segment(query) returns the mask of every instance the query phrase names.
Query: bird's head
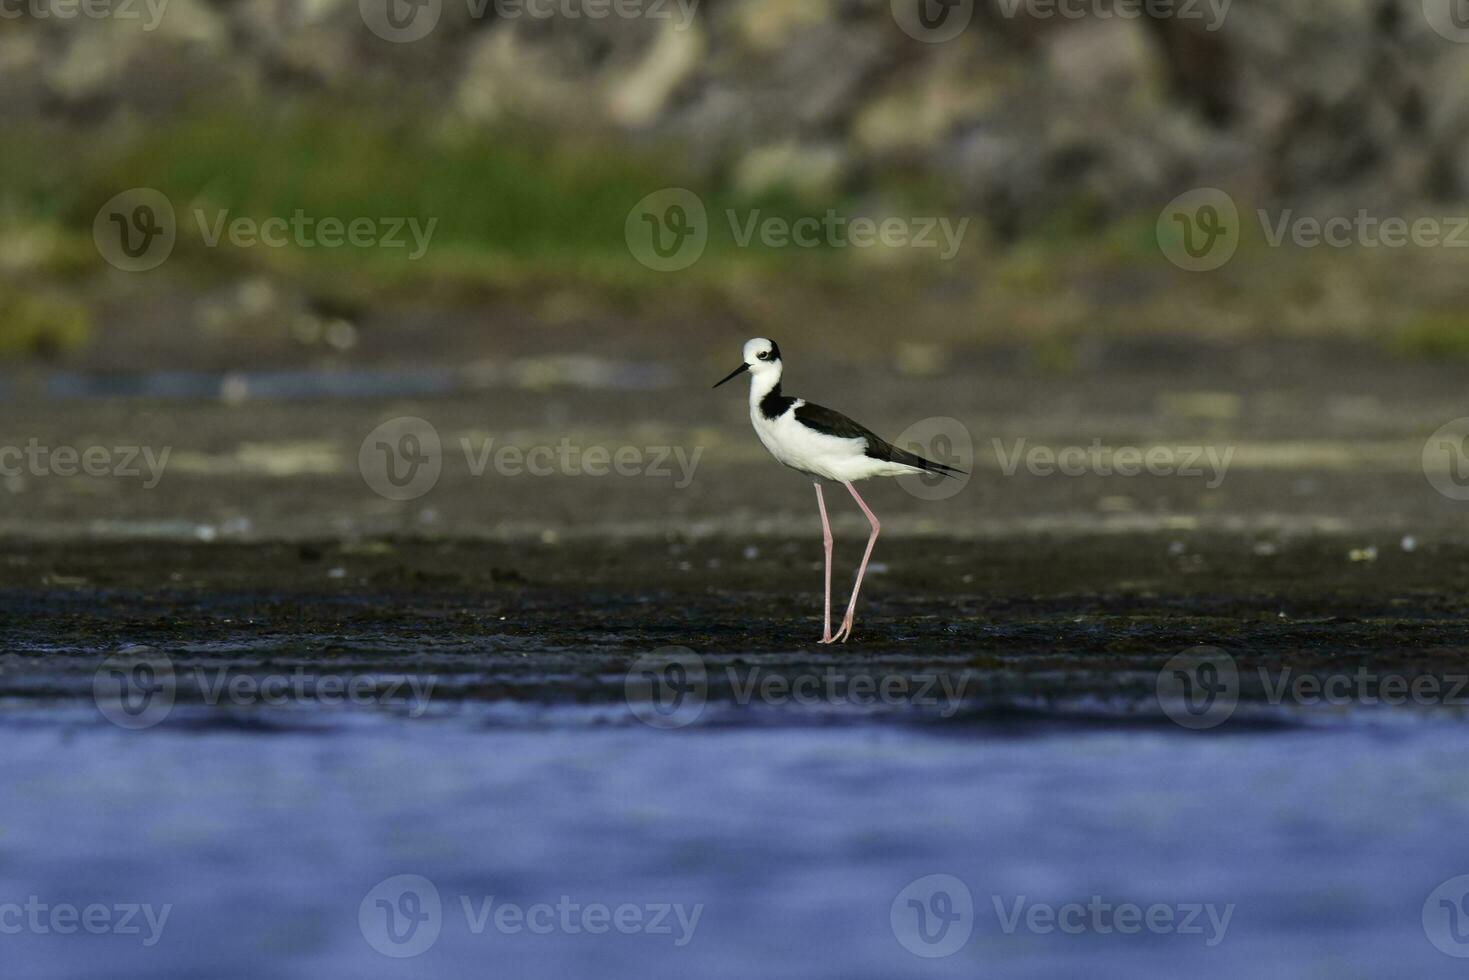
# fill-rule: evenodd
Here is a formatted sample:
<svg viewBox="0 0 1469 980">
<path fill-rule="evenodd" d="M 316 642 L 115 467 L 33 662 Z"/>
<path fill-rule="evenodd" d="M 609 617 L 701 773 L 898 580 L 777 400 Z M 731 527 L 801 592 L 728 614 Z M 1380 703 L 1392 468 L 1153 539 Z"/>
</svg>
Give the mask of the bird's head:
<svg viewBox="0 0 1469 980">
<path fill-rule="evenodd" d="M 717 387 L 748 371 L 756 377 L 771 376 L 778 377 L 782 368 L 779 347 L 774 341 L 766 338 L 754 338 L 745 343 L 743 350 L 743 359 L 741 365 L 734 370 L 713 387 Z"/>
</svg>

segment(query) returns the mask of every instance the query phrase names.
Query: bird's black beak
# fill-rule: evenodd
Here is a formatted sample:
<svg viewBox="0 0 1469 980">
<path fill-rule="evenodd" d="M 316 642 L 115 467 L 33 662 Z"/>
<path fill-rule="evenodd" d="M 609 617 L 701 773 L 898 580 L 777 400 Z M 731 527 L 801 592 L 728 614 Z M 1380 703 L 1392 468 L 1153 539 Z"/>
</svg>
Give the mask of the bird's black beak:
<svg viewBox="0 0 1469 980">
<path fill-rule="evenodd" d="M 743 373 L 749 370 L 749 363 L 742 363 L 741 365 L 712 387 L 716 388 L 733 379 Z"/>
</svg>

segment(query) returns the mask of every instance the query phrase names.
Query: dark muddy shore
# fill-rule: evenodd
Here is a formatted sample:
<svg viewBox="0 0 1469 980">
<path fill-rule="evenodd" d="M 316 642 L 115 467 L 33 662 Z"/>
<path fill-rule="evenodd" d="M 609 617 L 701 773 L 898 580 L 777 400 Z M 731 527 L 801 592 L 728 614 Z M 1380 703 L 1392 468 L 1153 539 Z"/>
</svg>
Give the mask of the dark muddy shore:
<svg viewBox="0 0 1469 980">
<path fill-rule="evenodd" d="M 818 646 L 821 556 L 811 485 L 768 459 L 750 431 L 742 394 L 707 389 L 727 361 L 705 327 L 708 351 L 675 344 L 635 361 L 562 356 L 549 336 L 519 335 L 514 356 L 445 375 L 442 389 L 373 394 L 382 378 L 327 371 L 236 378 L 99 372 L 27 373 L 13 377 L 0 427 L 0 447 L 148 448 L 164 466 L 132 475 L 21 474 L 0 480 L 0 652 L 13 654 L 3 678 L 7 691 L 55 673 L 60 655 L 94 659 L 134 644 L 185 656 L 453 674 L 464 697 L 611 699 L 631 657 L 673 644 L 712 658 L 756 658 L 794 672 L 820 665 L 966 672 L 980 685 L 1022 696 L 1142 692 L 1167 658 L 1196 645 L 1220 646 L 1246 667 L 1453 673 L 1469 653 L 1469 510 L 1432 435 L 1461 412 L 1460 372 L 1452 365 L 1386 360 L 1372 345 L 1263 341 L 1245 345 L 1146 337 L 1080 344 L 1074 369 L 1058 375 L 1007 349 L 939 352 L 924 370 L 897 370 L 885 358 L 833 364 L 798 336 L 788 339 L 791 389 L 851 412 L 887 436 L 940 415 L 940 434 L 971 441 L 970 478 L 941 500 L 883 480 L 862 491 L 884 523 L 851 643 L 835 650 Z M 386 495 L 369 434 L 387 419 L 421 418 L 441 444 L 437 479 L 403 500 Z M 1097 468 L 1071 477 L 1016 453 L 1097 447 L 1170 450 L 1175 466 L 1197 458 L 1198 471 L 1122 475 Z M 837 539 L 833 598 L 840 611 L 868 528 L 840 488 L 827 495 Z M 630 451 L 640 463 L 623 474 L 587 472 L 584 453 Z M 519 455 L 540 447 L 553 473 L 528 473 Z"/>
<path fill-rule="evenodd" d="M 954 677 L 978 704 L 1001 708 L 1091 698 L 1147 713 L 1159 669 L 1175 654 L 1203 644 L 1225 650 L 1241 665 L 1243 698 L 1262 695 L 1252 671 L 1453 677 L 1469 663 L 1469 549 L 1382 541 L 1375 561 L 1351 561 L 1347 541 L 1313 538 L 1262 557 L 1234 538 L 1193 536 L 1183 550 L 1166 534 L 983 540 L 897 538 L 881 542 L 879 570 L 865 590 L 853 642 L 837 648 L 819 646 L 819 541 L 802 539 L 748 543 L 740 540 L 578 542 L 558 545 L 416 540 L 271 544 L 131 542 L 78 546 L 11 542 L 0 588 L 7 614 L 0 635 L 7 656 L 0 691 L 32 697 L 72 694 L 104 657 L 141 646 L 165 653 L 178 665 L 266 672 L 433 675 L 441 698 L 551 703 L 617 702 L 628 667 L 637 657 L 672 645 L 697 652 L 716 668 L 758 666 L 765 672 L 795 676 L 839 670 L 845 674 Z M 710 698 L 730 697 L 728 688 L 711 682 Z M 834 586 L 841 602 L 849 572 Z"/>
</svg>

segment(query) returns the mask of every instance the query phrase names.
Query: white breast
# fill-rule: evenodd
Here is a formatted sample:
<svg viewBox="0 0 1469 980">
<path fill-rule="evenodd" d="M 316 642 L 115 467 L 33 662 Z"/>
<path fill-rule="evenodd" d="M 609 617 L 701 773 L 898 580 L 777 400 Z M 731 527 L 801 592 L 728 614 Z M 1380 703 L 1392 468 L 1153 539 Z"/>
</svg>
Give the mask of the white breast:
<svg viewBox="0 0 1469 980">
<path fill-rule="evenodd" d="M 817 432 L 799 423 L 795 417 L 795 410 L 805 402 L 798 398 L 787 411 L 773 420 L 765 418 L 757 404 L 751 407 L 752 424 L 763 445 L 779 462 L 801 472 L 832 480 L 846 482 L 882 475 L 891 476 L 920 472 L 909 466 L 872 459 L 865 455 L 866 440 L 862 438 L 842 438 Z"/>
</svg>

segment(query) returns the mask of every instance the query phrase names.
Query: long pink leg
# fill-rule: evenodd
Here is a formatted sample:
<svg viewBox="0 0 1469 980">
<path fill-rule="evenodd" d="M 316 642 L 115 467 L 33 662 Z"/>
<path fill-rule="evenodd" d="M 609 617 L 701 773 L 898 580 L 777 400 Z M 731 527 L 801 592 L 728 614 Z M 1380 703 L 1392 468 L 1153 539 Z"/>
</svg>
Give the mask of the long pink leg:
<svg viewBox="0 0 1469 980">
<path fill-rule="evenodd" d="M 820 482 L 814 482 L 823 529 L 823 536 L 825 556 L 824 603 L 824 633 L 820 643 L 830 643 L 833 639 L 831 629 L 831 584 L 833 539 L 826 512 L 822 488 Z"/>
<path fill-rule="evenodd" d="M 861 585 L 876 541 L 880 531 L 880 523 L 859 495 L 852 483 L 846 481 L 845 485 L 871 524 L 871 531 L 849 603 L 842 623 L 833 641 L 839 640 L 844 643 L 851 635 L 855 609 Z"/>
</svg>

